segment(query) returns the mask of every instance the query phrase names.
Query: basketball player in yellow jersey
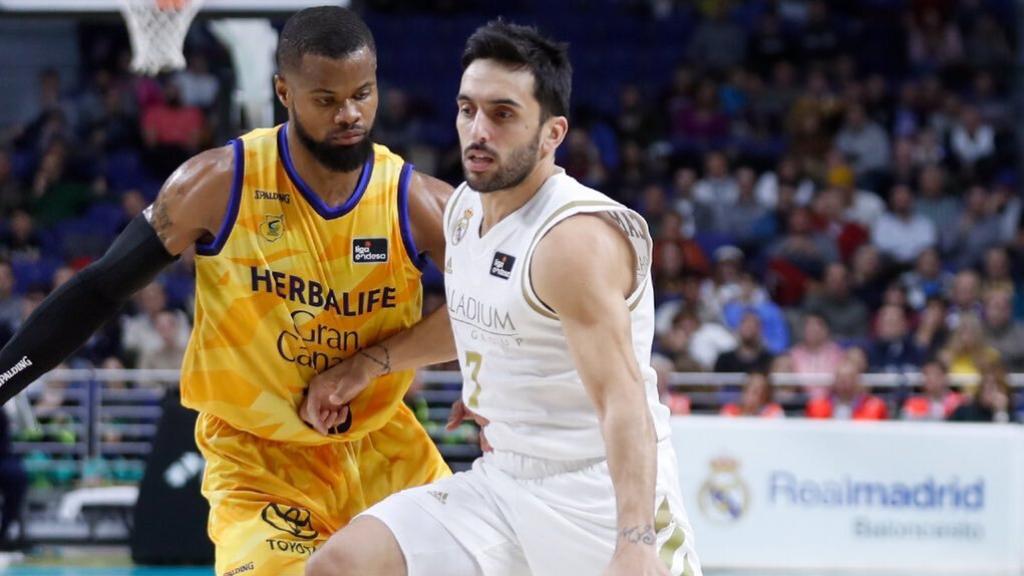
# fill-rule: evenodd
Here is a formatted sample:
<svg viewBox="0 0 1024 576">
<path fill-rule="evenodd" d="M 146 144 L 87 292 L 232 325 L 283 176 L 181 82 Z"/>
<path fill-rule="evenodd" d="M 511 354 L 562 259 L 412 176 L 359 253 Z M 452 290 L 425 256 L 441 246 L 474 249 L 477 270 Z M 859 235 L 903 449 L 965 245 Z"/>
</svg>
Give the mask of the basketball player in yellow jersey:
<svg viewBox="0 0 1024 576">
<path fill-rule="evenodd" d="M 359 354 L 383 367 L 390 365 L 387 349 L 372 345 L 419 322 L 422 296 L 420 280 L 421 249 L 437 263 L 443 259 L 442 210 L 452 189 L 442 182 L 416 172 L 398 156 L 369 141 L 377 106 L 376 53 L 372 35 L 357 15 L 340 7 L 321 7 L 300 11 L 287 22 L 278 41 L 276 93 L 290 114 L 287 125 L 252 132 L 224 147 L 204 152 L 186 162 L 165 183 L 155 203 L 118 238 L 107 254 L 50 297 L 0 354 L 0 400 L 6 400 L 73 351 L 129 297 L 193 243 L 197 249 L 196 319 L 182 371 L 182 403 L 200 412 L 195 438 L 207 461 L 202 491 L 210 501 L 209 533 L 216 546 L 216 574 L 301 575 L 308 556 L 355 515 L 391 493 L 451 474 L 429 437 L 402 402 L 413 372 L 399 372 L 380 378 L 336 421 L 319 431 L 305 425 L 297 415 L 308 381 L 348 357 Z M 448 325 L 444 309 L 420 326 Z"/>
</svg>

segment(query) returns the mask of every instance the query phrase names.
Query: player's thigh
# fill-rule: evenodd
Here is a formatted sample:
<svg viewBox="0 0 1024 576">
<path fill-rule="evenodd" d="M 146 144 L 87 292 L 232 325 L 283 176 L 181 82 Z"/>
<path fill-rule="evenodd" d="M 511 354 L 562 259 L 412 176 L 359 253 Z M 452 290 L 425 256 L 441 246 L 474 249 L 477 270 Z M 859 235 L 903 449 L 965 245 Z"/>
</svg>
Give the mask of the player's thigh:
<svg viewBox="0 0 1024 576">
<path fill-rule="evenodd" d="M 330 530 L 313 517 L 307 508 L 272 501 L 268 498 L 256 499 L 247 494 L 235 496 L 221 494 L 211 499 L 209 533 L 215 545 L 215 574 L 237 576 L 302 576 L 306 563 L 315 550 L 324 544 Z"/>
<path fill-rule="evenodd" d="M 356 518 L 343 529 L 331 537 L 312 557 L 307 565 L 306 576 L 342 576 L 372 574 L 378 576 L 404 576 L 408 573 L 401 548 L 388 527 L 377 518 L 365 515 Z"/>
<path fill-rule="evenodd" d="M 426 484 L 451 476 L 451 472 L 433 441 L 408 407 L 402 405 L 391 420 L 380 429 L 370 433 L 359 441 L 355 450 L 364 499 L 367 505 L 371 505 L 396 492 Z"/>
<path fill-rule="evenodd" d="M 361 515 L 375 517 L 388 528 L 402 553 L 409 576 L 521 576 L 529 574 L 521 549 L 507 520 L 497 506 L 488 486 L 474 469 L 428 485 L 400 492 L 371 507 Z"/>
</svg>

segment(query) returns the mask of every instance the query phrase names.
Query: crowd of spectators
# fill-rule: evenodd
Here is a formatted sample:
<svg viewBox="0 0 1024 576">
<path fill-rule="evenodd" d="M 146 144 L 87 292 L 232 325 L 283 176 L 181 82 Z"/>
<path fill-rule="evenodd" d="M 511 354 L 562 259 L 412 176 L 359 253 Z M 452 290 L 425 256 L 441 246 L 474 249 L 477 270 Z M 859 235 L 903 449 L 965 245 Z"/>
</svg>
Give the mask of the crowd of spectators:
<svg viewBox="0 0 1024 576">
<path fill-rule="evenodd" d="M 997 0 L 830 2 L 811 0 L 684 2 L 637 1 L 607 4 L 640 24 L 685 12 L 694 23 L 673 67 L 657 76 L 605 87 L 619 95 L 613 108 L 602 107 L 587 89 L 574 93 L 573 127 L 557 158 L 570 175 L 644 213 L 654 234 L 653 273 L 657 304 L 656 364 L 663 371 L 747 373 L 746 388 L 717 396 L 723 414 L 872 418 L 1015 419 L 1006 373 L 1024 371 L 1024 244 L 1019 147 L 1013 131 L 1010 74 L 1016 42 L 1011 3 Z M 208 50 L 191 50 L 187 70 L 156 79 L 133 75 L 123 54 L 103 64 L 88 62 L 77 79 L 46 69 L 38 79 L 38 108 L 27 122 L 0 130 L 0 340 L 5 340 L 47 293 L 101 253 L 115 234 L 153 199 L 162 179 L 185 158 L 232 135 L 235 128 L 219 112 L 231 89 Z M 193 261 L 189 253 L 80 349 L 68 365 L 178 368 L 190 328 Z M 397 79 L 385 79 L 376 139 L 402 152 L 415 149 L 427 169 L 454 181 L 459 175 L 453 149 L 423 142 L 420 128 L 450 113 L 432 109 Z M 879 398 L 862 384 L 862 373 L 925 373 L 919 396 L 909 390 Z M 771 385 L 777 373 L 834 375 L 827 387 L 783 387 Z M 676 413 L 688 412 L 693 404 L 676 388 L 665 397 Z M 977 375 L 977 384 L 951 393 L 947 375 Z M 428 287 L 439 290 L 436 274 Z"/>
</svg>

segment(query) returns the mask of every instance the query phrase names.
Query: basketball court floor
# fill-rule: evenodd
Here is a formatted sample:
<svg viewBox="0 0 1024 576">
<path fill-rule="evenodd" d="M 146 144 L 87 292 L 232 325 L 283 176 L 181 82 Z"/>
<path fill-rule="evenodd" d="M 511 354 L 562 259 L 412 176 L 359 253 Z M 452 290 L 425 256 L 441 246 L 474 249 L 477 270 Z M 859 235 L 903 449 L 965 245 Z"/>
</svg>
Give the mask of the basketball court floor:
<svg viewBox="0 0 1024 576">
<path fill-rule="evenodd" d="M 26 558 L 20 558 L 0 554 L 0 576 L 215 576 L 212 567 L 144 567 L 132 566 L 126 551 L 121 549 L 63 548 L 52 548 Z M 743 571 L 710 569 L 705 571 L 705 576 L 854 576 L 855 572 L 811 571 Z M 926 576 L 923 572 L 872 573 L 868 575 L 858 572 L 855 576 Z M 968 576 L 981 576 L 976 573 Z"/>
</svg>

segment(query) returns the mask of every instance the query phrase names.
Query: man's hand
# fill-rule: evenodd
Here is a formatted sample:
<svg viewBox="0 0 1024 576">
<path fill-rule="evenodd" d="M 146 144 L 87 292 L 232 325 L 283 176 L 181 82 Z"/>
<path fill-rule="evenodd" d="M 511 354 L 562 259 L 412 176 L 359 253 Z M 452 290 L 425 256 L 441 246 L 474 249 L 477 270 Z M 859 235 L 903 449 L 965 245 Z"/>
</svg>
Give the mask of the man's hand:
<svg viewBox="0 0 1024 576">
<path fill-rule="evenodd" d="M 490 423 L 487 419 L 482 417 L 466 408 L 461 399 L 454 401 L 446 425 L 446 430 L 453 431 L 467 418 L 474 420 L 479 427 L 479 439 L 481 451 L 490 452 L 494 450 L 486 439 L 484 427 Z"/>
<path fill-rule="evenodd" d="M 361 350 L 355 355 L 313 378 L 309 384 L 306 395 L 299 409 L 300 417 L 308 424 L 322 434 L 329 435 L 332 428 L 346 421 L 349 416 L 349 402 L 369 386 L 372 379 L 384 373 L 381 363 L 386 356 L 386 351 L 380 347 L 374 347 L 367 350 Z"/>
<path fill-rule="evenodd" d="M 611 561 L 603 576 L 671 576 L 669 571 L 657 554 L 656 541 L 656 534 L 651 526 L 647 525 L 624 529 L 620 531 L 619 538 L 615 552 Z"/>
</svg>

